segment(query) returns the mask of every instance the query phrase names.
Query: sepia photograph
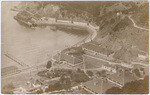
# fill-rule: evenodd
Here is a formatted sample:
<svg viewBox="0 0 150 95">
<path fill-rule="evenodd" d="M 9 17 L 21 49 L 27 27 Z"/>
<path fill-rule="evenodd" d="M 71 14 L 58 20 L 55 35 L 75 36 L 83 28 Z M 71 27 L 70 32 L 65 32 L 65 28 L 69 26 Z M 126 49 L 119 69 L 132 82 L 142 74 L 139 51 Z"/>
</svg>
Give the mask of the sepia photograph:
<svg viewBox="0 0 150 95">
<path fill-rule="evenodd" d="M 149 94 L 149 0 L 107 1 L 68 1 L 34 1 L 1 1 L 1 94 Z"/>
</svg>

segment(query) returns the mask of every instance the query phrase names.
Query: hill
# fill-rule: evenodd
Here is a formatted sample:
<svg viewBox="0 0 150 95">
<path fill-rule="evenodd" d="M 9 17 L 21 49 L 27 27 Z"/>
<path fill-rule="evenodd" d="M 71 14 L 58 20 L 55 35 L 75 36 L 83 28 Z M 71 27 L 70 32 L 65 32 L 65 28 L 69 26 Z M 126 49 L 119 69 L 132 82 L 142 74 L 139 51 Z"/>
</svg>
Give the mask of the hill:
<svg viewBox="0 0 150 95">
<path fill-rule="evenodd" d="M 75 1 L 67 1 L 63 2 L 59 1 L 43 1 L 45 2 L 38 1 L 26 2 L 24 1 L 20 3 L 19 7 L 22 9 L 28 9 L 28 10 L 33 12 L 37 12 L 43 16 L 48 17 L 57 17 L 60 19 L 73 19 L 77 21 L 83 21 L 92 23 L 97 25 L 101 27 L 100 28 L 98 32 L 98 35 L 95 40 L 100 43 L 102 42 L 106 42 L 102 39 L 108 36 L 111 38 L 107 38 L 111 41 L 109 43 L 107 40 L 107 44 L 116 42 L 116 48 L 118 46 L 117 45 L 126 46 L 127 44 L 135 46 L 139 49 L 148 53 L 148 40 L 149 36 L 148 35 L 148 31 L 143 30 L 136 27 L 134 27 L 133 23 L 129 17 L 130 15 L 133 20 L 137 26 L 141 27 L 146 28 L 148 29 L 149 23 L 148 21 L 149 17 L 149 2 L 147 1 L 124 1 L 126 2 L 118 1 L 106 1 L 108 2 L 102 1 L 79 1 L 81 2 Z M 117 42 L 122 42 L 120 43 L 122 44 L 118 43 Z"/>
</svg>

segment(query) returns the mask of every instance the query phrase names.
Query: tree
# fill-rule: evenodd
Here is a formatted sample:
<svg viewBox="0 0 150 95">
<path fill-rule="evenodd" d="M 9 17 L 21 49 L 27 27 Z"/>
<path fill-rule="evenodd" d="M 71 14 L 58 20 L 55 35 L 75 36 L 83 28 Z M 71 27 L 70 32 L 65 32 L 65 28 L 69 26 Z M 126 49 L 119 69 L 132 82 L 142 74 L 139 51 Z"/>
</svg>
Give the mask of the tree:
<svg viewBox="0 0 150 95">
<path fill-rule="evenodd" d="M 77 70 L 78 73 L 82 73 L 83 72 L 79 67 Z"/>
<path fill-rule="evenodd" d="M 44 90 L 41 89 L 37 90 L 38 91 L 34 94 L 42 94 L 44 92 L 42 91 Z"/>
<path fill-rule="evenodd" d="M 93 72 L 91 71 L 87 71 L 87 73 L 89 76 L 93 76 Z"/>
<path fill-rule="evenodd" d="M 107 90 L 105 93 L 108 94 L 121 94 L 122 90 L 120 88 L 116 87 L 112 87 L 112 88 Z"/>
<path fill-rule="evenodd" d="M 13 94 L 13 89 L 15 89 L 15 85 L 14 87 L 13 83 L 10 83 L 6 85 L 2 88 L 2 93 L 5 94 Z"/>
<path fill-rule="evenodd" d="M 137 77 L 141 77 L 141 75 L 139 71 L 140 70 L 136 68 L 134 71 L 134 72 Z"/>
<path fill-rule="evenodd" d="M 96 74 L 100 77 L 106 77 L 106 71 L 104 70 L 100 71 L 99 70 Z"/>
<path fill-rule="evenodd" d="M 60 82 L 64 90 L 65 89 L 67 90 L 70 89 L 71 85 L 71 81 L 70 76 L 64 74 L 64 76 L 63 74 L 60 78 Z"/>
<path fill-rule="evenodd" d="M 73 81 L 78 83 L 85 82 L 89 80 L 89 77 L 84 73 L 76 73 L 71 76 L 71 77 Z"/>
<path fill-rule="evenodd" d="M 59 90 L 63 89 L 61 84 L 59 83 L 61 82 L 56 82 L 55 84 L 51 85 L 49 85 L 47 89 L 46 88 L 45 92 L 52 91 Z"/>
<path fill-rule="evenodd" d="M 50 61 L 48 61 L 46 67 L 48 69 L 50 69 L 52 65 L 52 62 Z"/>
</svg>

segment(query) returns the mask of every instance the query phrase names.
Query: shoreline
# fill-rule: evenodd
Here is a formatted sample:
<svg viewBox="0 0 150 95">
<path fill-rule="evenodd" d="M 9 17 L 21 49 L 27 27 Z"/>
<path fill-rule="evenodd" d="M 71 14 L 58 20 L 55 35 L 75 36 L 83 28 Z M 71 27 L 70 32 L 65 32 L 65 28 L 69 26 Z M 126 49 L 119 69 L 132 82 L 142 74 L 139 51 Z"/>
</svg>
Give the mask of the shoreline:
<svg viewBox="0 0 150 95">
<path fill-rule="evenodd" d="M 88 42 L 89 42 L 94 39 L 97 35 L 97 32 L 96 27 L 92 26 L 91 24 L 87 25 L 87 23 L 80 22 L 76 22 L 72 23 L 69 21 L 64 21 L 66 20 L 62 21 L 64 20 L 59 21 L 58 19 L 58 22 L 53 22 L 55 23 L 51 22 L 53 23 L 49 22 L 51 23 L 46 23 L 45 26 L 49 26 L 54 25 L 56 26 L 61 25 L 74 28 L 74 27 L 79 29 L 83 29 L 88 32 L 89 32 L 89 36 L 88 34 L 87 37 L 86 37 L 82 40 L 71 46 L 69 47 L 73 47 L 76 46 L 76 47 Z M 42 65 L 45 65 L 43 64 L 45 62 L 41 62 L 43 63 L 40 63 L 37 65 L 33 65 L 30 67 L 25 68 L 21 69 L 21 72 L 19 73 L 17 73 L 17 75 L 20 75 L 26 72 L 28 73 L 28 71 L 32 70 Z M 2 77 L 2 79 L 14 77 L 16 74 L 13 74 L 11 75 L 7 75 Z M 67 47 L 68 48 L 63 48 L 60 50 L 55 50 L 58 51 L 64 51 L 62 50 L 69 48 Z M 53 58 L 53 54 L 52 57 L 49 59 Z M 57 52 L 56 53 L 57 55 Z"/>
<path fill-rule="evenodd" d="M 99 28 L 97 25 L 96 27 L 90 24 L 88 26 L 87 23 L 82 22 L 78 22 L 74 21 L 72 24 L 71 21 L 65 20 L 58 20 L 56 23 L 54 18 L 48 18 L 48 20 L 46 21 L 39 21 L 36 23 L 38 27 L 39 26 L 59 26 L 60 25 L 65 27 L 66 28 L 70 27 L 73 28 L 85 30 L 88 32 L 89 32 L 89 34 L 86 38 L 74 45 L 72 46 L 78 45 L 76 44 L 82 43 L 83 45 L 83 42 L 86 43 L 90 41 L 95 39 L 97 35 L 97 31 Z"/>
</svg>

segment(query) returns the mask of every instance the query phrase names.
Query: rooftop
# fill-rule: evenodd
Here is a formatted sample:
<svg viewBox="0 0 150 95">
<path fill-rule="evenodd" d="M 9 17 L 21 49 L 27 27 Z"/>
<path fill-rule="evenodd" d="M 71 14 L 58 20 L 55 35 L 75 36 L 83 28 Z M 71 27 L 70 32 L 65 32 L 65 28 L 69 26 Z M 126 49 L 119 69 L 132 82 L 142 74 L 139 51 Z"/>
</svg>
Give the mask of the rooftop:
<svg viewBox="0 0 150 95">
<path fill-rule="evenodd" d="M 83 83 L 83 86 L 89 90 L 97 94 L 103 94 L 109 89 L 113 87 L 119 87 L 117 85 L 111 82 L 110 82 L 106 79 L 98 78 L 94 78 L 94 79 L 89 81 L 85 83 Z"/>
<path fill-rule="evenodd" d="M 99 53 L 101 53 L 107 55 L 108 54 L 109 55 L 113 53 L 113 51 L 108 49 L 109 48 L 103 48 L 102 46 L 98 45 L 98 43 L 93 41 L 91 42 L 89 42 L 82 45 L 82 47 L 96 52 Z"/>
<path fill-rule="evenodd" d="M 131 62 L 133 60 L 138 57 L 138 50 L 136 48 L 132 47 L 129 48 L 123 47 L 121 49 L 114 53 L 113 57 L 120 60 L 127 62 Z"/>
</svg>

